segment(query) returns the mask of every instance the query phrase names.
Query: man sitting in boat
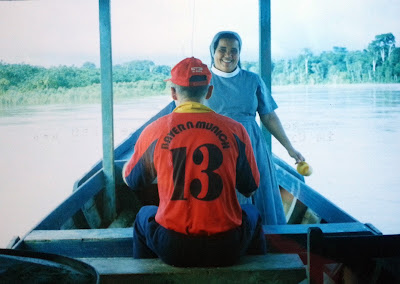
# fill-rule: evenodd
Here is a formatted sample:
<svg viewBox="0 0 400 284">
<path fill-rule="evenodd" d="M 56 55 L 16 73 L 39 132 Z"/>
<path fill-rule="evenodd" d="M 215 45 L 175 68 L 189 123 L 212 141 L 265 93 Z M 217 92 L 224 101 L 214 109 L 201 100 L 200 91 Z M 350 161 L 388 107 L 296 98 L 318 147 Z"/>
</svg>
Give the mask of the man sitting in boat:
<svg viewBox="0 0 400 284">
<path fill-rule="evenodd" d="M 266 254 L 266 244 L 262 229 L 260 214 L 252 204 L 239 205 L 235 189 L 246 196 L 251 196 L 259 186 L 259 174 L 247 132 L 241 124 L 227 117 L 218 114 L 201 103 L 212 95 L 211 74 L 207 66 L 198 59 L 191 57 L 180 62 L 171 70 L 171 94 L 177 106 L 172 113 L 161 118 L 146 127 L 137 141 L 133 157 L 124 165 L 123 178 L 127 185 L 134 190 L 140 190 L 153 182 L 157 176 L 160 201 L 159 206 L 143 206 L 137 214 L 133 230 L 133 258 L 160 258 L 167 264 L 186 267 L 195 266 L 227 266 L 236 263 L 243 254 Z"/>
</svg>

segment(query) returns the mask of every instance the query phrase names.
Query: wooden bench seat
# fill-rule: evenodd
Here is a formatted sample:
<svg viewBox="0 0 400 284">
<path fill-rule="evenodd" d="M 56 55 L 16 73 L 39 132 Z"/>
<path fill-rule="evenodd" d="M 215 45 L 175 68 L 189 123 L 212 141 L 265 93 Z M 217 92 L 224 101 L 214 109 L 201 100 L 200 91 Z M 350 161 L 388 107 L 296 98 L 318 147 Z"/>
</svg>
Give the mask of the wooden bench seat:
<svg viewBox="0 0 400 284">
<path fill-rule="evenodd" d="M 269 250 L 268 254 L 264 256 L 245 256 L 240 264 L 231 267 L 219 268 L 178 268 L 166 265 L 158 259 L 142 260 L 136 260 L 132 258 L 132 228 L 120 228 L 72 230 L 34 230 L 24 238 L 19 249 L 59 254 L 83 260 L 96 268 L 101 276 L 102 282 L 142 280 L 146 283 L 221 283 L 225 282 L 234 283 L 250 283 L 254 282 L 265 283 L 290 283 L 294 279 L 296 284 L 305 278 L 305 261 L 300 261 L 304 251 L 306 254 L 307 233 L 310 226 L 319 226 L 323 232 L 329 235 L 374 235 L 379 233 L 369 226 L 358 222 L 310 225 L 292 225 L 264 226 Z"/>
<path fill-rule="evenodd" d="M 145 283 L 208 283 L 206 284 L 219 283 L 298 283 L 306 279 L 306 268 L 297 254 L 269 254 L 260 256 L 246 256 L 242 258 L 239 264 L 227 267 L 209 268 L 183 268 L 175 267 L 165 264 L 159 259 L 134 259 L 130 257 L 106 258 L 80 258 L 79 260 L 87 263 L 95 268 L 99 274 L 101 283 L 137 283 L 134 281 Z"/>
<path fill-rule="evenodd" d="M 25 237 L 19 248 L 28 250 L 59 254 L 75 258 L 80 257 L 132 257 L 132 228 L 110 228 L 108 229 L 90 229 L 68 230 L 34 230 Z M 307 231 L 310 226 L 319 226 L 324 233 L 337 235 L 339 234 L 370 235 L 374 234 L 373 230 L 368 226 L 358 222 L 352 223 L 323 224 L 313 225 L 272 225 L 263 227 L 266 234 L 267 244 L 269 252 L 280 253 L 306 253 Z"/>
</svg>

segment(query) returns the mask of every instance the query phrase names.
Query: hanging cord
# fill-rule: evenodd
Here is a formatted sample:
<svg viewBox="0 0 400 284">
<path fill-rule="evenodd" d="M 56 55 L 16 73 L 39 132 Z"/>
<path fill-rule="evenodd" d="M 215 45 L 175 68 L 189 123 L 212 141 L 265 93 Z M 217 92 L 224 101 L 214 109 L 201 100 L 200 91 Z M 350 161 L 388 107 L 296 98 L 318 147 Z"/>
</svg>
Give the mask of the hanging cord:
<svg viewBox="0 0 400 284">
<path fill-rule="evenodd" d="M 194 54 L 194 40 L 195 24 L 195 12 L 196 0 L 193 0 L 193 4 L 192 19 L 192 30 L 191 47 L 191 55 L 193 58 Z"/>
</svg>

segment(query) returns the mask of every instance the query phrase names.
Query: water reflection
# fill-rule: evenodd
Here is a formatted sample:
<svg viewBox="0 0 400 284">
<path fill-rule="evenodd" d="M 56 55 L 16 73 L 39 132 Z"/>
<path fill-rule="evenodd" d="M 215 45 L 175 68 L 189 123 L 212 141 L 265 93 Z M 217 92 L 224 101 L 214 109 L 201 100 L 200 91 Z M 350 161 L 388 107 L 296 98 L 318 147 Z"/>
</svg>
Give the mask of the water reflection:
<svg viewBox="0 0 400 284">
<path fill-rule="evenodd" d="M 279 106 L 277 111 L 289 136 L 296 148 L 300 150 L 314 168 L 314 174 L 306 179 L 309 184 L 331 200 L 361 221 L 372 223 L 385 233 L 399 233 L 400 221 L 396 221 L 387 215 L 400 215 L 400 194 L 394 193 L 396 188 L 400 188 L 400 178 L 394 169 L 400 159 L 400 89 L 400 85 L 382 86 L 345 87 L 327 88 L 322 87 L 294 89 L 286 88 L 273 91 L 274 96 Z M 273 139 L 273 151 L 290 164 L 294 164 L 282 146 Z"/>
</svg>

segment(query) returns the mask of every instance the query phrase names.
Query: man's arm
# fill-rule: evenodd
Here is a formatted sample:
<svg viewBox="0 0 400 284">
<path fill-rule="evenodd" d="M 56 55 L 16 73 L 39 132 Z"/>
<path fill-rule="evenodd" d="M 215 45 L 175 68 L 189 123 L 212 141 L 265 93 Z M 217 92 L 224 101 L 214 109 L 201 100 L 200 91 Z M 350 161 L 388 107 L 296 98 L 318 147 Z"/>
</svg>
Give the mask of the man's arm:
<svg viewBox="0 0 400 284">
<path fill-rule="evenodd" d="M 157 175 L 154 164 L 154 159 L 153 161 L 155 147 L 157 143 L 157 140 L 154 141 L 149 145 L 144 144 L 139 137 L 136 145 L 134 153 L 131 158 L 124 166 L 122 172 L 123 180 L 130 188 L 135 189 L 139 189 L 151 184 Z"/>
</svg>

